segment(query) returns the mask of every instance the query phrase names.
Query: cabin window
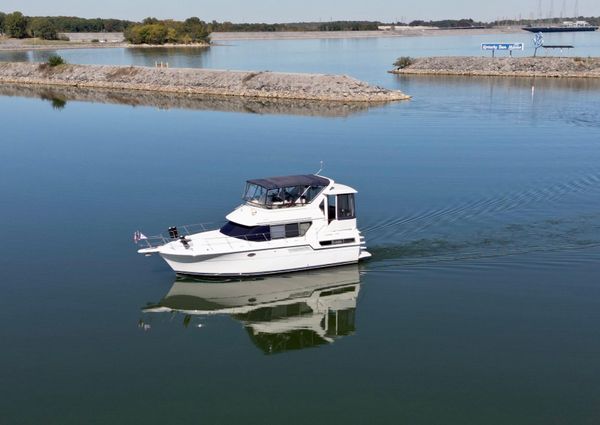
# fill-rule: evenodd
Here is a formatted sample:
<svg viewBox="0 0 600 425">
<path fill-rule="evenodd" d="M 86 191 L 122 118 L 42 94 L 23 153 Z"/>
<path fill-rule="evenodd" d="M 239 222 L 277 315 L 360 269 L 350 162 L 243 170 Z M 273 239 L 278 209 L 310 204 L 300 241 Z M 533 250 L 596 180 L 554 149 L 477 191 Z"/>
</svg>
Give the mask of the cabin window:
<svg viewBox="0 0 600 425">
<path fill-rule="evenodd" d="M 355 209 L 354 194 L 344 194 L 337 196 L 337 217 L 339 220 L 350 219 L 355 219 Z"/>
<path fill-rule="evenodd" d="M 271 239 L 294 238 L 292 237 L 304 236 L 310 227 L 312 223 L 310 222 L 304 222 L 300 223 L 293 223 L 281 225 L 270 226 L 270 231 Z"/>
<path fill-rule="evenodd" d="M 299 234 L 300 236 L 304 236 L 310 227 L 312 223 L 310 222 L 301 222 L 303 223 L 299 223 Z"/>
<path fill-rule="evenodd" d="M 294 223 L 292 224 L 286 224 L 285 227 L 285 237 L 287 238 L 294 237 L 298 237 L 299 235 L 299 223 Z"/>
<path fill-rule="evenodd" d="M 328 208 L 328 223 L 331 223 L 336 217 L 336 197 L 333 195 L 329 195 L 327 196 Z"/>
<path fill-rule="evenodd" d="M 269 226 L 244 226 L 230 221 L 223 226 L 220 230 L 221 233 L 227 236 L 233 237 L 250 241 L 267 241 L 271 239 L 270 231 Z"/>
<path fill-rule="evenodd" d="M 271 239 L 280 239 L 285 238 L 285 225 L 277 225 L 273 226 L 270 226 Z"/>
</svg>

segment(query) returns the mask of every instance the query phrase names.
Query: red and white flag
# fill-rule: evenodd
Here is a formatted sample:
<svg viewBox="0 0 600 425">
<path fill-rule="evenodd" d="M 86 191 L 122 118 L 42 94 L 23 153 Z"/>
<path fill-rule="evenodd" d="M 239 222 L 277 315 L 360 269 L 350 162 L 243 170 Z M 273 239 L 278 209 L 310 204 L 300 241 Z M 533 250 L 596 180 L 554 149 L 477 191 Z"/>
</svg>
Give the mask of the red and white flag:
<svg viewBox="0 0 600 425">
<path fill-rule="evenodd" d="M 139 241 L 148 239 L 147 236 L 146 236 L 138 230 L 139 231 L 134 232 L 133 239 L 134 243 L 136 243 L 136 245 Z"/>
</svg>

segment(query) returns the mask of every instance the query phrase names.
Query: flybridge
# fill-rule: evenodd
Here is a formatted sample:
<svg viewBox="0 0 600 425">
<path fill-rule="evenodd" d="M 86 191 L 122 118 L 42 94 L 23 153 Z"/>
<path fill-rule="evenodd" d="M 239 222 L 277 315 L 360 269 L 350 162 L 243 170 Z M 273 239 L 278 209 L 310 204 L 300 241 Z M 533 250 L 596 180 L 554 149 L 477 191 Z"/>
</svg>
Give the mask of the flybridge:
<svg viewBox="0 0 600 425">
<path fill-rule="evenodd" d="M 295 175 L 291 176 L 283 176 L 249 180 L 247 181 L 246 188 L 243 198 L 247 203 L 258 206 L 268 208 L 280 208 L 305 205 L 309 203 L 321 193 L 324 188 L 330 184 L 330 180 L 326 178 L 316 175 Z"/>
</svg>

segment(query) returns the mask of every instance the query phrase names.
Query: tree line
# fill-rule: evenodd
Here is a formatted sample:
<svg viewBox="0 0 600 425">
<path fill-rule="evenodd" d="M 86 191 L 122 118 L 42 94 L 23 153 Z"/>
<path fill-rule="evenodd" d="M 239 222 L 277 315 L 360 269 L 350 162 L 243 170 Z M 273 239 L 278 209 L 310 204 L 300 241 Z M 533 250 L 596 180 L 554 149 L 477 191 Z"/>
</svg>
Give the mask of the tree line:
<svg viewBox="0 0 600 425">
<path fill-rule="evenodd" d="M 377 30 L 379 26 L 388 24 L 377 21 L 344 21 L 277 23 L 271 24 L 259 23 L 206 22 L 196 17 L 189 18 L 184 21 L 168 20 L 159 20 L 155 18 L 147 18 L 140 22 L 116 19 L 68 17 L 64 16 L 48 17 L 25 17 L 21 12 L 5 13 L 0 12 L 0 33 L 16 38 L 37 37 L 50 40 L 58 38 L 60 32 L 124 32 L 126 40 L 134 44 L 195 43 L 208 41 L 210 32 L 268 32 L 291 31 L 356 31 Z M 499 20 L 488 23 L 465 19 L 427 21 L 415 20 L 407 24 L 398 22 L 391 25 L 428 26 L 443 28 L 472 28 L 508 25 L 527 25 L 535 22 L 531 20 Z M 584 20 L 594 25 L 600 25 L 600 17 L 576 17 L 569 20 Z M 542 22 L 559 23 L 564 19 L 552 18 Z"/>
<path fill-rule="evenodd" d="M 58 16 L 52 17 L 33 17 L 25 16 L 19 11 L 7 14 L 0 12 L 0 32 L 10 37 L 17 38 L 37 37 L 50 40 L 54 40 L 58 39 L 58 34 L 64 32 L 122 32 L 128 27 L 134 24 L 134 22 L 125 20 L 95 18 L 91 19 L 75 17 Z"/>
</svg>

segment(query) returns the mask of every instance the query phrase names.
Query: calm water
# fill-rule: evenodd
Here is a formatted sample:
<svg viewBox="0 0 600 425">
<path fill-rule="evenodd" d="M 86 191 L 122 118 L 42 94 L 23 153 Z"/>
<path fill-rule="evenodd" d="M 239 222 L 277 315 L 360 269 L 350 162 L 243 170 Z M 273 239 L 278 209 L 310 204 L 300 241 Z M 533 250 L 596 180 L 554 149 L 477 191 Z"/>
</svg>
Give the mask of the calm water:
<svg viewBox="0 0 600 425">
<path fill-rule="evenodd" d="M 482 79 L 395 77 L 384 72 L 408 41 L 368 40 L 242 42 L 208 51 L 121 50 L 63 51 L 69 61 L 87 63 L 152 63 L 166 56 L 173 65 L 345 73 L 414 95 L 411 101 L 323 116 L 287 108 L 245 109 L 144 101 L 134 107 L 92 98 L 75 100 L 69 94 L 1 89 L 0 102 L 0 219 L 6 239 L 0 254 L 1 424 L 157 423 L 294 423 L 529 424 L 596 424 L 600 414 L 600 82 L 578 80 Z M 374 258 L 360 267 L 225 284 L 178 280 L 159 258 L 138 257 L 130 237 L 135 229 L 156 233 L 173 224 L 218 221 L 237 204 L 246 178 L 317 171 L 320 159 L 325 162 L 325 174 L 359 189 L 359 222 Z M 451 38 L 414 39 L 409 48 L 436 51 L 455 42 Z M 600 46 L 590 41 L 589 52 L 597 52 Z"/>
</svg>

